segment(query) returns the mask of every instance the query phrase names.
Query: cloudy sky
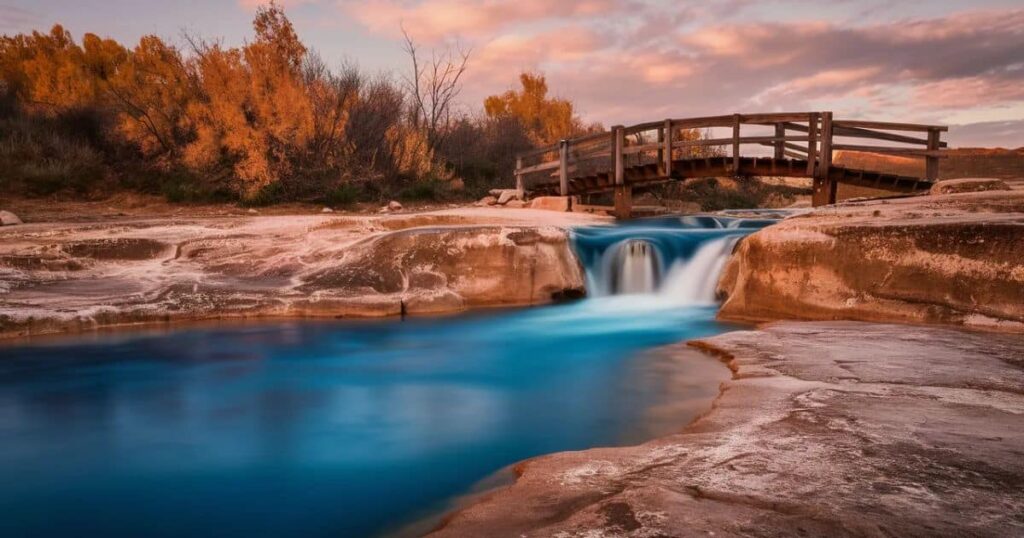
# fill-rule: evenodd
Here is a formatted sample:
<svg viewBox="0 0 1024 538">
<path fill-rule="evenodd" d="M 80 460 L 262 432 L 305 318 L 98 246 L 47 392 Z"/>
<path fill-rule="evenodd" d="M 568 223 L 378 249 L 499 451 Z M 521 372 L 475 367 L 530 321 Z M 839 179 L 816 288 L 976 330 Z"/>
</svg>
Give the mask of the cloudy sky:
<svg viewBox="0 0 1024 538">
<path fill-rule="evenodd" d="M 401 72 L 407 63 L 401 49 L 401 25 L 426 49 L 457 44 L 472 51 L 462 102 L 468 110 L 478 109 L 483 97 L 512 87 L 520 70 L 542 71 L 556 94 L 573 99 L 586 120 L 625 124 L 667 117 L 773 111 L 833 110 L 837 117 L 937 123 L 954 125 L 949 137 L 955 145 L 1024 147 L 1024 0 L 368 0 L 284 0 L 283 4 L 305 42 L 333 64 L 352 59 L 368 69 Z M 9 34 L 63 24 L 77 37 L 89 31 L 130 43 L 150 33 L 179 42 L 183 30 L 237 45 L 245 39 L 257 0 L 0 0 L 0 32 Z"/>
</svg>

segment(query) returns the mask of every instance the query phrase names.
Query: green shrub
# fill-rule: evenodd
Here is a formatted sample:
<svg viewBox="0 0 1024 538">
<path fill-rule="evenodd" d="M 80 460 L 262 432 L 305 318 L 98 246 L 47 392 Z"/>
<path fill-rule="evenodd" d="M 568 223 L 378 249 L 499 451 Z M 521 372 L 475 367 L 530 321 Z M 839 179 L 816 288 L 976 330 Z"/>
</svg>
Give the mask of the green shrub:
<svg viewBox="0 0 1024 538">
<path fill-rule="evenodd" d="M 337 207 L 347 207 L 352 205 L 364 198 L 364 194 L 358 186 L 348 183 L 344 183 L 334 189 L 327 192 L 324 196 L 324 201 L 329 205 Z"/>
</svg>

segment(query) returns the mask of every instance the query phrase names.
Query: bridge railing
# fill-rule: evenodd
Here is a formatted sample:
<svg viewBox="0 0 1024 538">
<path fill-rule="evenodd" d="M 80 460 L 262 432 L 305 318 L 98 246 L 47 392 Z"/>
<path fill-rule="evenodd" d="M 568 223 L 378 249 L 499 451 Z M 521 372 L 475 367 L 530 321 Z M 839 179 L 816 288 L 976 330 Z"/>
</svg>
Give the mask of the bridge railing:
<svg viewBox="0 0 1024 538">
<path fill-rule="evenodd" d="M 624 185 L 625 168 L 637 164 L 657 163 L 660 175 L 671 179 L 673 161 L 705 153 L 708 148 L 720 148 L 718 154 L 732 157 L 732 172 L 739 171 L 742 146 L 749 145 L 772 147 L 774 158 L 806 161 L 804 177 L 828 178 L 834 151 L 841 150 L 925 158 L 925 180 L 934 181 L 938 176 L 938 160 L 944 156 L 941 134 L 949 128 L 942 126 L 855 120 L 834 120 L 832 112 L 802 112 L 797 113 L 738 114 L 692 118 L 668 119 L 629 126 L 615 126 L 607 131 L 589 134 L 518 154 L 515 173 L 517 189 L 521 191 L 532 185 L 558 183 L 561 195 L 570 195 L 569 183 L 572 178 L 597 173 L 608 173 L 617 185 Z M 745 126 L 771 128 L 768 135 L 744 136 L 741 129 Z M 712 129 L 732 129 L 729 137 L 712 137 Z M 889 145 L 864 144 L 863 140 L 885 142 Z M 692 136 L 693 131 L 707 130 L 704 136 Z M 838 139 L 861 139 L 857 144 Z"/>
</svg>

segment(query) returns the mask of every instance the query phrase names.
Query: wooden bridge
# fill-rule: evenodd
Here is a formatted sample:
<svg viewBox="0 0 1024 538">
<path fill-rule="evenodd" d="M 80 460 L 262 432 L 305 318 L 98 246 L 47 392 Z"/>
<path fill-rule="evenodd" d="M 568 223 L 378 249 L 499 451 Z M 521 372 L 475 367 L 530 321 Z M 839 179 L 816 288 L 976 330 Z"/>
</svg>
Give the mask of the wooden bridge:
<svg viewBox="0 0 1024 538">
<path fill-rule="evenodd" d="M 624 219 L 631 212 L 633 188 L 669 181 L 698 177 L 731 176 L 787 176 L 813 179 L 813 206 L 835 203 L 839 183 L 899 193 L 912 193 L 929 188 L 938 177 L 938 165 L 947 144 L 941 141 L 941 133 L 949 129 L 944 126 L 853 120 L 835 120 L 831 112 L 743 114 L 657 121 L 625 127 L 616 125 L 608 131 L 586 135 L 518 155 L 515 173 L 517 189 L 523 194 L 568 196 L 613 191 L 616 215 Z M 847 168 L 833 164 L 833 152 L 840 150 L 924 158 L 924 177 L 899 176 L 876 171 Z M 716 138 L 699 133 L 722 128 L 731 129 L 732 137 Z M 745 156 L 741 150 L 756 146 L 760 151 Z M 745 137 L 741 131 L 743 127 L 761 132 Z M 867 145 L 857 139 L 872 140 L 875 144 Z"/>
</svg>

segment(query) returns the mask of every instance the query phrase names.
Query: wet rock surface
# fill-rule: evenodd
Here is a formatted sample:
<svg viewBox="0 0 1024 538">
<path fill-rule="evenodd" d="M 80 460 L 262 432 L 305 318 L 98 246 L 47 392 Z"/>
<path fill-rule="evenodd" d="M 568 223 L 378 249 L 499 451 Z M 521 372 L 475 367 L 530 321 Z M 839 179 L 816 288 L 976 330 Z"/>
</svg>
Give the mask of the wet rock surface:
<svg viewBox="0 0 1024 538">
<path fill-rule="evenodd" d="M 126 324 L 272 316 L 361 317 L 452 312 L 470 307 L 542 304 L 583 293 L 583 274 L 568 243 L 565 228 L 572 224 L 602 222 L 592 216 L 472 209 L 385 217 L 345 217 L 329 215 L 228 217 L 224 218 L 118 219 L 84 223 L 43 223 L 6 227 L 0 233 L 0 337 L 66 332 Z"/>
<path fill-rule="evenodd" d="M 745 238 L 723 272 L 718 291 L 726 297 L 719 315 L 726 319 L 761 321 L 784 319 L 815 320 L 847 319 L 869 321 L 952 324 L 1024 332 L 1024 259 L 1018 254 L 1024 251 L 1024 191 L 1005 191 L 929 196 L 840 204 L 788 219 Z"/>
<path fill-rule="evenodd" d="M 736 332 L 693 343 L 725 359 L 735 375 L 724 384 L 712 410 L 678 434 L 633 447 L 565 452 L 533 459 L 516 466 L 517 482 L 448 517 L 435 536 L 953 536 L 1019 536 L 1024 534 L 1024 427 L 1024 337 L 949 329 L 849 322 L 783 323 L 755 331 Z M 677 346 L 682 361 L 687 348 Z"/>
</svg>

